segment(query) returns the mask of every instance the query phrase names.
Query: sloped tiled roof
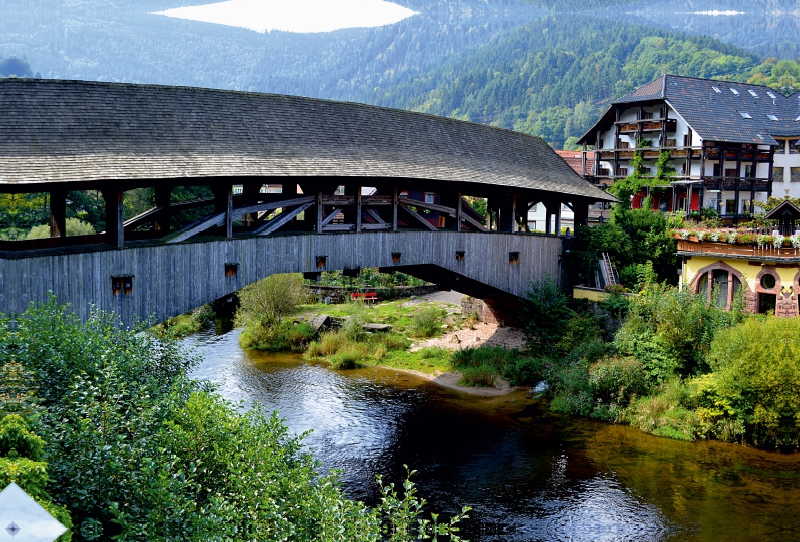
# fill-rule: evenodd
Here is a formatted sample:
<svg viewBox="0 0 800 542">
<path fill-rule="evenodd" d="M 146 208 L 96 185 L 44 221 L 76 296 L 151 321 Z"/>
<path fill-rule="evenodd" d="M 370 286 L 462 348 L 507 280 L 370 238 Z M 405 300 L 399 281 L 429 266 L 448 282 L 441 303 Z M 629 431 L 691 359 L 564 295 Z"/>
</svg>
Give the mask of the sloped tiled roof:
<svg viewBox="0 0 800 542">
<path fill-rule="evenodd" d="M 554 150 L 577 174 L 582 174 L 582 151 Z M 591 154 L 587 154 L 586 165 L 586 171 L 591 173 L 594 163 L 594 159 Z"/>
<path fill-rule="evenodd" d="M 666 100 L 677 113 L 681 115 L 703 140 L 758 144 L 777 144 L 773 136 L 800 137 L 800 121 L 794 120 L 800 117 L 800 95 L 796 93 L 788 97 L 768 87 L 741 83 L 665 75 L 637 89 L 612 103 L 619 104 Z M 593 143 L 592 135 L 597 128 L 597 124 L 581 140 L 587 138 L 588 143 Z M 610 120 L 606 113 L 598 124 L 606 125 Z M 779 119 L 773 121 L 769 115 Z M 750 117 L 744 118 L 742 113 Z"/>
<path fill-rule="evenodd" d="M 259 176 L 263 177 L 320 176 L 415 179 L 468 182 L 556 192 L 608 201 L 611 196 L 586 182 L 559 158 L 542 139 L 506 130 L 441 117 L 365 105 L 287 96 L 178 87 L 69 81 L 4 79 L 0 81 L 0 190 L 13 190 L 15 185 L 30 183 Z"/>
</svg>

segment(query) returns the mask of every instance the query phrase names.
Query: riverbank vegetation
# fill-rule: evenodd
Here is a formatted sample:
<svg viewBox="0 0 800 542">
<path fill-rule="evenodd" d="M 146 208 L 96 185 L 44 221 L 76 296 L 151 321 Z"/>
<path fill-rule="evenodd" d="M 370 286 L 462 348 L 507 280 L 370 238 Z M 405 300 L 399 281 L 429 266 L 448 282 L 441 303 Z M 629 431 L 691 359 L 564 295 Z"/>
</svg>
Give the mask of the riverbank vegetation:
<svg viewBox="0 0 800 542">
<path fill-rule="evenodd" d="M 69 526 L 70 516 L 75 526 L 70 535 L 76 540 L 170 540 L 403 541 L 452 531 L 464 512 L 443 523 L 424 518 L 413 482 L 406 480 L 401 487 L 382 483 L 380 503 L 374 509 L 344 497 L 336 474 L 320 475 L 318 462 L 303 448 L 302 436 L 294 437 L 276 413 L 268 413 L 258 406 L 246 412 L 218 396 L 208 383 L 191 380 L 187 375 L 196 360 L 173 338 L 138 329 L 123 331 L 114 317 L 97 312 L 83 325 L 67 308 L 52 301 L 19 316 L 13 332 L 4 321 L 0 327 L 0 368 L 3 372 L 3 418 L 0 424 L 0 480 L 14 479 Z"/>
</svg>

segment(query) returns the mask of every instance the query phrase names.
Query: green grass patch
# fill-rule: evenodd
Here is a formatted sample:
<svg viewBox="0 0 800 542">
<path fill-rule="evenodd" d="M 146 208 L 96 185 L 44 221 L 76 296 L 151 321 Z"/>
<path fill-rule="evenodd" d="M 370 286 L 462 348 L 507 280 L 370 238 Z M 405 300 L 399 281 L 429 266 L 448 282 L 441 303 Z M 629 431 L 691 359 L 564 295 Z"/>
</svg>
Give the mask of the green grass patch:
<svg viewBox="0 0 800 542">
<path fill-rule="evenodd" d="M 246 327 L 239 337 L 240 344 L 243 348 L 264 351 L 275 352 L 291 350 L 300 352 L 312 340 L 315 334 L 311 327 L 305 323 L 294 324 L 290 321 L 282 321 L 275 325 L 269 326 L 256 323 L 252 323 Z"/>
<path fill-rule="evenodd" d="M 204 305 L 196 309 L 187 313 L 180 315 L 154 327 L 157 334 L 163 336 L 168 335 L 172 337 L 181 338 L 197 333 L 212 324 L 215 314 L 210 305 Z"/>
</svg>

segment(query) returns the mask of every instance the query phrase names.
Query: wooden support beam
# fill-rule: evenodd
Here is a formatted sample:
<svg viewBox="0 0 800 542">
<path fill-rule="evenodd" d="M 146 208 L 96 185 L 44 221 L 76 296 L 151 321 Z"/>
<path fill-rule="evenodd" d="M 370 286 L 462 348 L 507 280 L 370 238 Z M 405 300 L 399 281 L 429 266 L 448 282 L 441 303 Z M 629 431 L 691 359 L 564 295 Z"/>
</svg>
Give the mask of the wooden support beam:
<svg viewBox="0 0 800 542">
<path fill-rule="evenodd" d="M 355 224 L 331 224 L 323 227 L 323 231 L 355 231 Z"/>
<path fill-rule="evenodd" d="M 110 245 L 119 248 L 124 247 L 124 190 L 120 187 L 116 188 L 110 188 L 102 190 L 106 206 L 106 242 Z"/>
<path fill-rule="evenodd" d="M 491 231 L 479 222 L 471 217 L 467 214 L 464 214 L 463 217 L 464 221 L 468 223 L 480 231 L 485 232 Z"/>
<path fill-rule="evenodd" d="M 373 209 L 369 208 L 365 208 L 364 211 L 365 213 L 374 219 L 379 223 L 377 224 L 386 224 L 386 223 L 377 212 Z M 361 225 L 366 227 L 366 224 Z"/>
<path fill-rule="evenodd" d="M 322 195 L 322 202 L 324 205 L 349 206 L 356 205 L 356 195 L 341 195 L 336 194 L 332 195 Z"/>
<path fill-rule="evenodd" d="M 321 228 L 323 228 L 329 224 L 335 217 L 343 211 L 343 209 L 341 208 L 335 208 L 333 211 L 322 220 L 321 219 L 320 224 Z"/>
<path fill-rule="evenodd" d="M 210 198 L 203 198 L 184 202 L 174 203 L 170 204 L 170 210 L 173 212 L 186 210 L 201 207 L 210 206 L 214 204 L 214 197 Z"/>
<path fill-rule="evenodd" d="M 318 189 L 316 196 L 316 223 L 315 230 L 318 234 L 322 232 L 323 213 L 322 194 L 322 189 Z"/>
<path fill-rule="evenodd" d="M 410 205 L 415 207 L 437 211 L 445 213 L 452 217 L 456 217 L 456 209 L 453 207 L 449 207 L 441 205 L 423 202 L 424 201 L 407 198 L 399 198 L 398 202 L 402 205 Z"/>
<path fill-rule="evenodd" d="M 209 228 L 221 226 L 225 224 L 226 214 L 225 210 L 220 212 L 215 212 L 200 219 L 187 226 L 168 238 L 166 242 L 170 244 L 176 243 L 184 241 Z"/>
<path fill-rule="evenodd" d="M 362 224 L 362 230 L 366 231 L 377 230 L 390 230 L 390 224 L 384 222 L 384 223 L 373 224 L 367 223 Z"/>
<path fill-rule="evenodd" d="M 392 231 L 397 231 L 398 227 L 398 189 L 396 185 L 393 189 L 392 202 L 393 215 L 392 224 Z"/>
<path fill-rule="evenodd" d="M 424 225 L 429 229 L 435 231 L 438 229 L 415 211 L 413 210 L 407 205 L 403 203 L 399 203 L 399 207 L 406 211 L 408 214 Z M 406 198 L 400 198 L 404 200 Z"/>
<path fill-rule="evenodd" d="M 375 207 L 376 206 L 390 206 L 393 204 L 392 200 L 392 196 L 388 195 L 371 195 L 369 196 L 362 196 L 362 205 L 365 206 Z"/>
<path fill-rule="evenodd" d="M 171 209 L 170 202 L 173 185 L 166 183 L 160 183 L 154 187 L 155 204 L 154 209 L 157 209 L 154 219 L 153 224 L 154 229 L 163 231 L 168 234 L 171 226 Z"/>
<path fill-rule="evenodd" d="M 50 237 L 67 237 L 66 226 L 66 209 L 67 191 L 60 189 L 56 189 L 50 192 Z"/>
<path fill-rule="evenodd" d="M 234 207 L 233 212 L 237 214 L 248 214 L 263 211 L 270 211 L 275 209 L 292 207 L 309 203 L 314 204 L 316 198 L 313 196 L 304 196 L 304 197 L 288 199 L 276 201 L 257 203 L 241 207 Z"/>
<path fill-rule="evenodd" d="M 159 213 L 163 211 L 163 207 L 154 207 L 136 216 L 129 219 L 124 222 L 124 227 L 129 230 L 134 229 L 140 225 L 155 221 L 158 217 Z"/>
<path fill-rule="evenodd" d="M 459 190 L 458 195 L 456 211 L 456 220 L 455 229 L 460 232 L 462 229 L 462 225 L 464 220 L 463 205 L 463 194 L 461 190 Z"/>
<path fill-rule="evenodd" d="M 361 231 L 362 221 L 362 187 L 357 185 L 356 200 L 356 217 L 355 215 L 356 223 L 356 231 L 359 232 Z"/>
<path fill-rule="evenodd" d="M 277 216 L 262 226 L 255 230 L 255 233 L 261 236 L 267 236 L 294 218 L 302 212 L 313 205 L 313 200 L 312 202 L 308 202 L 293 209 L 289 210 L 285 210 Z"/>
</svg>

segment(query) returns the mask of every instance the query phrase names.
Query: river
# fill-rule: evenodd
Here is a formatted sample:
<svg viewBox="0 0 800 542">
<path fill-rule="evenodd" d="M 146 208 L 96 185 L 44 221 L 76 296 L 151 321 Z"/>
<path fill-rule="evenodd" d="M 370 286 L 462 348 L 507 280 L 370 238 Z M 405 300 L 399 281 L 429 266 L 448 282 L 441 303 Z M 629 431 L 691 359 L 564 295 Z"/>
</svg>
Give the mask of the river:
<svg viewBox="0 0 800 542">
<path fill-rule="evenodd" d="M 256 401 L 278 410 L 294 434 L 311 431 L 304 441 L 321 462 L 323 471 L 341 468 L 344 489 L 350 497 L 374 504 L 379 493 L 374 474 L 382 473 L 387 481 L 402 481 L 405 464 L 418 471 L 414 478 L 429 510 L 453 513 L 465 505 L 472 505 L 471 519 L 463 524 L 465 536 L 473 542 L 504 541 L 800 541 L 800 455 L 777 454 L 736 445 L 711 442 L 686 443 L 647 435 L 629 427 L 597 423 L 549 413 L 546 403 L 523 389 L 501 398 L 478 398 L 440 387 L 412 375 L 376 368 L 334 372 L 322 364 L 307 363 L 295 354 L 272 355 L 243 351 L 238 344 L 238 330 L 217 334 L 211 331 L 188 339 L 204 357 L 193 376 L 214 382 L 225 397 L 246 407 Z"/>
</svg>

